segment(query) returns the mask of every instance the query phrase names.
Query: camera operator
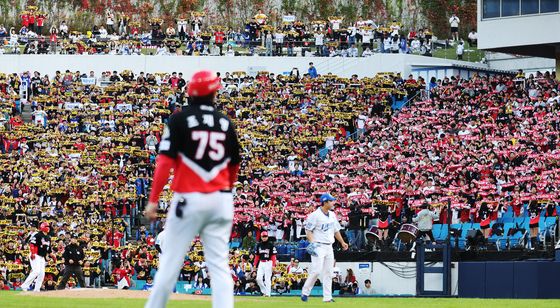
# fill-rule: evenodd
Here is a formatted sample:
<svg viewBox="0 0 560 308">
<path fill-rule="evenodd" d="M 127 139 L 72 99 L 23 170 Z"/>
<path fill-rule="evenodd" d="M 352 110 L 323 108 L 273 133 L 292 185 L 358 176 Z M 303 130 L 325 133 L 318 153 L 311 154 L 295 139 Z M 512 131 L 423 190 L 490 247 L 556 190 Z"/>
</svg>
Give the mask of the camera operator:
<svg viewBox="0 0 560 308">
<path fill-rule="evenodd" d="M 348 224 L 346 234 L 351 250 L 358 250 L 362 249 L 364 242 L 362 227 L 362 221 L 364 216 L 359 207 L 355 202 L 350 205 L 350 211 L 348 214 Z"/>
</svg>

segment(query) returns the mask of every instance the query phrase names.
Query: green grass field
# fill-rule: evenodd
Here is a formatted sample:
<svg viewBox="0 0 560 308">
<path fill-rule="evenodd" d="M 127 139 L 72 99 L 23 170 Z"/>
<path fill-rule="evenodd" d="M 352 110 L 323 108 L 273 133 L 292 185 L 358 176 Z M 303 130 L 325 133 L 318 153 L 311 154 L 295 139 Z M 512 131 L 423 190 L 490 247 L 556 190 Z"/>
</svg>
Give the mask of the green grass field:
<svg viewBox="0 0 560 308">
<path fill-rule="evenodd" d="M 336 298 L 336 303 L 322 303 L 321 298 L 313 297 L 306 304 L 296 297 L 274 297 L 270 298 L 250 297 L 236 297 L 236 307 L 243 308 L 260 308 L 323 307 L 330 305 L 340 308 L 395 307 L 432 307 L 437 308 L 446 307 L 506 307 L 511 308 L 518 307 L 529 308 L 552 307 L 560 307 L 560 300 L 529 300 L 507 299 L 460 299 L 452 298 L 448 299 L 426 298 Z M 143 307 L 145 299 L 75 299 L 29 296 L 18 295 L 18 292 L 0 292 L 0 307 L 4 308 L 15 307 L 70 307 L 74 308 L 97 307 L 107 308 L 116 307 Z M 189 301 L 170 301 L 168 307 L 211 307 L 211 303 L 207 301 L 187 300 Z"/>
</svg>

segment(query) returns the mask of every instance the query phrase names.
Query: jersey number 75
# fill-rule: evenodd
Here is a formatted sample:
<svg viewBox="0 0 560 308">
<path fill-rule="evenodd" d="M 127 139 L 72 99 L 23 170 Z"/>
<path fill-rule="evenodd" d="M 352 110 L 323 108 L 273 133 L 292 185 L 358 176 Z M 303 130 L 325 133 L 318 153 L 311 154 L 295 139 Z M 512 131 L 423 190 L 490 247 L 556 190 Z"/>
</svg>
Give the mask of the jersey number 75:
<svg viewBox="0 0 560 308">
<path fill-rule="evenodd" d="M 191 132 L 191 139 L 194 141 L 198 141 L 198 146 L 195 155 L 195 159 L 201 160 L 207 152 L 211 160 L 217 161 L 221 160 L 225 154 L 225 148 L 223 143 L 226 138 L 226 134 L 222 132 L 196 130 Z"/>
</svg>

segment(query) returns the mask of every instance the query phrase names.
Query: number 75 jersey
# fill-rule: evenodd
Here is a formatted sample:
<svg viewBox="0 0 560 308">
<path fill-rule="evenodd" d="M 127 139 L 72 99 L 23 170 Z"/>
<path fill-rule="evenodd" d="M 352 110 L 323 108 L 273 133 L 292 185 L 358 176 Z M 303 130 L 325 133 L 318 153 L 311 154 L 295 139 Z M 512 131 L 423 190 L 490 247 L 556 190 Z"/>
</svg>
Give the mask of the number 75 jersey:
<svg viewBox="0 0 560 308">
<path fill-rule="evenodd" d="M 200 192 L 207 193 L 231 188 L 231 173 L 235 171 L 230 167 L 239 165 L 241 160 L 239 144 L 233 123 L 224 115 L 209 105 L 192 105 L 171 116 L 162 136 L 159 148 L 159 153 L 175 159 L 175 169 L 172 190 L 176 192 Z"/>
</svg>

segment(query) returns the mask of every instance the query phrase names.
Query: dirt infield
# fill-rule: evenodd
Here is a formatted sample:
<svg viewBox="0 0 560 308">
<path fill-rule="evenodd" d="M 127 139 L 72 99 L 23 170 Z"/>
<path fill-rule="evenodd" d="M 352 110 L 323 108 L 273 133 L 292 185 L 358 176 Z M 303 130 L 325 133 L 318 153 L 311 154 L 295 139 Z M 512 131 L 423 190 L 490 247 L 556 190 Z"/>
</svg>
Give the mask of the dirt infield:
<svg viewBox="0 0 560 308">
<path fill-rule="evenodd" d="M 25 296 L 51 297 L 60 298 L 141 298 L 148 298 L 149 292 L 144 291 L 130 290 L 106 289 L 90 289 L 87 288 L 83 289 L 71 289 L 54 291 L 40 292 L 22 292 L 18 295 Z M 211 301 L 211 296 L 183 294 L 172 294 L 170 299 L 175 300 L 202 300 Z"/>
</svg>

